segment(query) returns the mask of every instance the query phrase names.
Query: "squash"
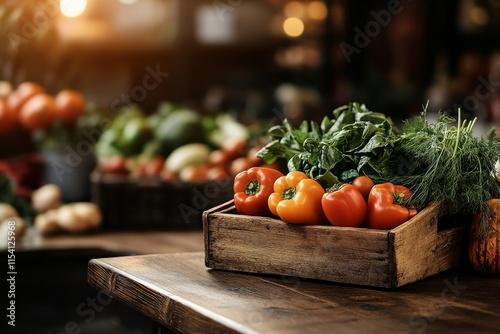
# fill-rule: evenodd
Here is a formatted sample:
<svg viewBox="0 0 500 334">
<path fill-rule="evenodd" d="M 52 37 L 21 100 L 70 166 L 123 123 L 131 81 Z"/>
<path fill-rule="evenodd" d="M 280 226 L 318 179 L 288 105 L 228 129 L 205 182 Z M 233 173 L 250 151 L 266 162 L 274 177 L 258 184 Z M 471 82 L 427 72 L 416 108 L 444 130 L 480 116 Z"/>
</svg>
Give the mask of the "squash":
<svg viewBox="0 0 500 334">
<path fill-rule="evenodd" d="M 470 229 L 468 249 L 468 257 L 470 265 L 476 272 L 491 275 L 500 275 L 500 199 L 493 199 L 488 201 L 488 204 L 495 214 L 495 216 L 489 219 L 489 225 L 487 231 L 484 233 L 480 233 L 480 227 L 482 216 L 481 212 L 475 216 Z"/>
</svg>

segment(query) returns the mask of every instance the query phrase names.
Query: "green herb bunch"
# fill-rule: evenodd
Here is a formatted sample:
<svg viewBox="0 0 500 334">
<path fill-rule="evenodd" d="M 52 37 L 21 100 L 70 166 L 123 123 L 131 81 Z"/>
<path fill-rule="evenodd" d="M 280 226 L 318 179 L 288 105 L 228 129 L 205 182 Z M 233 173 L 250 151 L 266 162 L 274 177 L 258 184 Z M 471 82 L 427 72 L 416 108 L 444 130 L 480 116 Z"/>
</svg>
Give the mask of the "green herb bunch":
<svg viewBox="0 0 500 334">
<path fill-rule="evenodd" d="M 475 214 L 479 212 L 483 212 L 484 221 L 493 214 L 486 202 L 492 198 L 500 198 L 500 184 L 496 181 L 494 164 L 500 159 L 500 140 L 496 138 L 493 129 L 486 138 L 475 137 L 472 132 L 475 121 L 461 120 L 461 115 L 459 110 L 457 120 L 444 113 L 438 113 L 437 121 L 433 123 L 428 122 L 425 107 L 423 113 L 418 117 L 403 122 L 403 132 L 394 143 L 394 148 L 391 159 L 387 181 L 407 186 L 412 192 L 411 204 L 420 209 L 436 201 L 440 201 L 448 205 L 452 213 Z"/>
<path fill-rule="evenodd" d="M 325 116 L 321 123 L 303 121 L 298 128 L 293 127 L 286 119 L 279 125 L 270 128 L 268 133 L 272 141 L 260 150 L 257 155 L 267 163 L 271 163 L 278 159 L 286 159 L 288 171 L 303 171 L 311 178 L 318 180 L 325 188 L 339 182 L 348 182 L 360 175 L 366 175 L 375 180 L 379 180 L 386 175 L 392 150 L 392 144 L 398 131 L 389 118 L 381 113 L 374 112 L 367 109 L 365 105 L 357 103 L 350 103 L 334 110 L 332 118 Z"/>
</svg>

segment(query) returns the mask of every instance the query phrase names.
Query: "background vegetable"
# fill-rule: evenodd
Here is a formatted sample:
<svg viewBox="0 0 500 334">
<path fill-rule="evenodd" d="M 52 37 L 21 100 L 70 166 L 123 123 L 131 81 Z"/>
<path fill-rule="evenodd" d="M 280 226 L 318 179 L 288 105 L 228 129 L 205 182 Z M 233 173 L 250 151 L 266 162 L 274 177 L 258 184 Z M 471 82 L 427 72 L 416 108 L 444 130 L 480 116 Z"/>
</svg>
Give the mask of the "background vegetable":
<svg viewBox="0 0 500 334">
<path fill-rule="evenodd" d="M 0 134 L 7 134 L 13 132 L 16 127 L 18 122 L 17 117 L 17 115 L 9 108 L 6 100 L 2 99 L 0 99 Z"/>
<path fill-rule="evenodd" d="M 8 97 L 7 102 L 8 106 L 13 113 L 17 116 L 20 112 L 21 109 L 26 102 L 34 96 L 45 92 L 44 88 L 40 85 L 34 82 L 28 82 L 30 81 L 21 83 Z"/>
<path fill-rule="evenodd" d="M 482 223 L 482 213 L 476 214 L 470 228 L 468 250 L 468 256 L 469 262 L 474 270 L 480 273 L 489 274 L 500 275 L 500 199 L 491 199 L 487 204 L 492 210 L 494 215 L 488 219 L 490 223 L 487 230 L 482 232 L 480 231 Z"/>
<path fill-rule="evenodd" d="M 192 143 L 190 144 L 182 145 L 174 150 L 168 157 L 166 161 L 165 166 L 168 170 L 174 173 L 178 173 L 184 168 L 189 165 L 203 164 L 207 162 L 209 158 L 211 150 L 207 145 L 200 143 Z"/>
<path fill-rule="evenodd" d="M 7 203 L 0 203 L 0 221 L 6 220 L 6 219 L 19 216 L 19 214 L 15 208 L 11 205 Z"/>
<path fill-rule="evenodd" d="M 51 209 L 55 209 L 61 206 L 62 197 L 62 193 L 60 188 L 56 185 L 52 184 L 46 184 L 33 191 L 31 198 L 33 208 L 39 213 L 43 213 Z"/>
<path fill-rule="evenodd" d="M 85 100 L 82 94 L 74 90 L 66 89 L 61 91 L 57 94 L 55 98 L 56 108 L 56 113 L 57 117 L 61 119 L 65 122 L 70 123 L 76 122 L 86 111 Z"/>
<path fill-rule="evenodd" d="M 45 93 L 40 93 L 30 98 L 27 102 L 23 104 L 19 112 L 19 119 L 22 126 L 29 131 L 44 129 L 51 125 L 54 120 L 57 116 L 57 106 L 53 97 Z"/>
</svg>

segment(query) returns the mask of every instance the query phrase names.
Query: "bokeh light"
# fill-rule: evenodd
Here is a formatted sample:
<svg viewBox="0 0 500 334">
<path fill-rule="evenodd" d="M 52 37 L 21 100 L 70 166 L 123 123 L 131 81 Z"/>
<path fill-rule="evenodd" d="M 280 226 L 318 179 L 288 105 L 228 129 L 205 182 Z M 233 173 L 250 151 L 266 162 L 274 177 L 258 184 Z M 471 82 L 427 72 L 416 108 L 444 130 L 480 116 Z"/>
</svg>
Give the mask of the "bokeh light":
<svg viewBox="0 0 500 334">
<path fill-rule="evenodd" d="M 323 2 L 319 1 L 313 1 L 307 5 L 307 13 L 309 17 L 315 20 L 323 20 L 326 18 L 327 12 L 327 8 L 325 4 Z"/>
<path fill-rule="evenodd" d="M 283 29 L 286 35 L 290 36 L 291 37 L 297 37 L 302 35 L 304 31 L 304 24 L 301 19 L 294 17 L 290 17 L 286 19 L 285 20 L 283 24 Z"/>
<path fill-rule="evenodd" d="M 62 14 L 68 17 L 76 17 L 82 14 L 85 10 L 87 6 L 87 0 L 61 0 L 60 3 L 60 10 Z"/>
</svg>

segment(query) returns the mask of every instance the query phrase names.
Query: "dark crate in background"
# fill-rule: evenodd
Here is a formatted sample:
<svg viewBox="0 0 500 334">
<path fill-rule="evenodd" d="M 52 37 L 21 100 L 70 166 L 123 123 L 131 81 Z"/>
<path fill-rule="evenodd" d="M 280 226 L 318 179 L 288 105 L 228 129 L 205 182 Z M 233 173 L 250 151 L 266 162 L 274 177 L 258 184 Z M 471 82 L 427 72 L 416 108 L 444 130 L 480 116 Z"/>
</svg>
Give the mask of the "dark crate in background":
<svg viewBox="0 0 500 334">
<path fill-rule="evenodd" d="M 183 229 L 191 230 L 202 229 L 202 215 L 204 211 L 233 198 L 233 180 L 211 181 L 200 183 L 188 183 L 177 181 L 166 181 L 159 178 L 152 178 L 138 179 L 125 174 L 103 174 L 95 170 L 91 175 L 91 201 L 99 206 L 103 215 L 103 228 L 114 229 Z"/>
</svg>

